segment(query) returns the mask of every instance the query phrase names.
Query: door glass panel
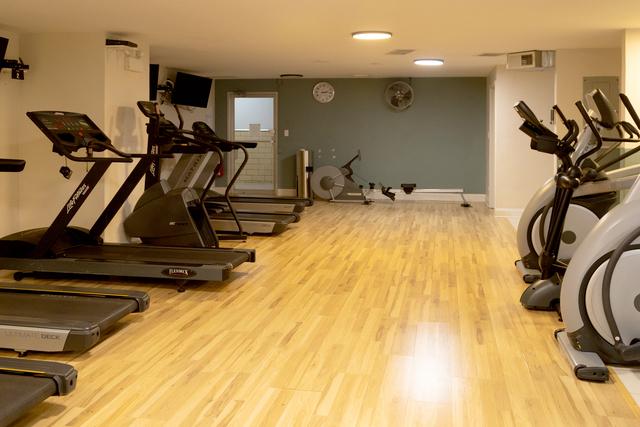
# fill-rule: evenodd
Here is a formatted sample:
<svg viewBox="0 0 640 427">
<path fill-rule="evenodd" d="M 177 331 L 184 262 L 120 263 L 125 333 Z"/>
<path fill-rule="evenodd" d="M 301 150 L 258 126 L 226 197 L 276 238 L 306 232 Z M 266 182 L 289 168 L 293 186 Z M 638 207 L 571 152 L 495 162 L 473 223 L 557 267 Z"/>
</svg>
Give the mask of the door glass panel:
<svg viewBox="0 0 640 427">
<path fill-rule="evenodd" d="M 239 141 L 257 142 L 257 147 L 249 150 L 249 160 L 243 172 L 235 183 L 235 190 L 258 190 L 275 191 L 275 126 L 274 119 L 275 99 L 271 97 L 235 97 L 234 102 L 234 140 Z M 240 166 L 243 156 L 241 152 L 234 151 L 234 172 Z"/>
</svg>

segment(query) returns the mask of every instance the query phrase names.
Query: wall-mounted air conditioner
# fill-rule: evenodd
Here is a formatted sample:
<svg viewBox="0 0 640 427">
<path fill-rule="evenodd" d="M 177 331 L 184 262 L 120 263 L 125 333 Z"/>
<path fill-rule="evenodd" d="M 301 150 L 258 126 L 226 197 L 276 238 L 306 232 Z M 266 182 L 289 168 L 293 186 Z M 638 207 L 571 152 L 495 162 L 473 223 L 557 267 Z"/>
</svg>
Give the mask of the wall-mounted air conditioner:
<svg viewBox="0 0 640 427">
<path fill-rule="evenodd" d="M 507 54 L 507 63 L 506 68 L 509 70 L 538 70 L 553 67 L 555 62 L 555 51 L 547 51 L 531 50 L 533 51 L 516 52 Z"/>
</svg>

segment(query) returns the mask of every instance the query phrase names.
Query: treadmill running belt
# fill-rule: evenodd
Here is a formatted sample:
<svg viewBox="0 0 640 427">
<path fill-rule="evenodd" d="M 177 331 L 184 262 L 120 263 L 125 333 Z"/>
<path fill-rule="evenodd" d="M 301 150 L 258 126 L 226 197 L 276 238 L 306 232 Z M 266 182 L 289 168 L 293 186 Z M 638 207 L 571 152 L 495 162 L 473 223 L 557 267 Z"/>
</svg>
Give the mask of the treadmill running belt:
<svg viewBox="0 0 640 427">
<path fill-rule="evenodd" d="M 239 212 L 237 214 L 240 221 L 249 221 L 271 222 L 279 224 L 289 224 L 295 222 L 299 216 L 291 214 L 271 214 L 261 213 Z M 211 219 L 235 220 L 230 212 L 223 212 L 221 213 L 214 213 L 209 215 Z"/>
<path fill-rule="evenodd" d="M 50 378 L 8 374 L 0 374 L 0 426 L 6 426 L 16 420 L 30 409 L 43 401 L 50 396 L 56 394 L 57 388 L 54 380 Z"/>
<path fill-rule="evenodd" d="M 27 294 L 17 292 L 13 293 L 2 291 L 0 295 L 0 316 L 23 318 L 46 319 L 56 325 L 63 322 L 68 322 L 72 325 L 97 325 L 102 333 L 108 330 L 120 319 L 138 309 L 138 305 L 135 300 L 125 299 L 103 298 L 44 294 Z"/>
<path fill-rule="evenodd" d="M 230 264 L 235 267 L 250 259 L 250 253 L 239 251 L 193 248 L 163 247 L 115 245 L 104 244 L 93 246 L 78 246 L 67 249 L 62 255 L 68 258 L 75 258 L 89 260 L 93 259 L 98 261 L 143 262 L 154 264 L 183 265 L 188 266 L 211 265 L 225 265 Z"/>
</svg>

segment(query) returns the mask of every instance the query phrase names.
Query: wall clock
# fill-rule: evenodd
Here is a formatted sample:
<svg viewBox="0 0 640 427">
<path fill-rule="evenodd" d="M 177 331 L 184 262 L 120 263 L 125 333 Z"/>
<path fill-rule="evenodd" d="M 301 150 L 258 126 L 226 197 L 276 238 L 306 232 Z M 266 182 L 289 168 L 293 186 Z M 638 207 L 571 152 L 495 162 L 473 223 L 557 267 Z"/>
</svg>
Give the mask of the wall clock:
<svg viewBox="0 0 640 427">
<path fill-rule="evenodd" d="M 312 93 L 315 100 L 321 103 L 327 103 L 333 100 L 335 95 L 335 90 L 333 86 L 329 83 L 325 81 L 321 81 L 314 85 Z"/>
</svg>

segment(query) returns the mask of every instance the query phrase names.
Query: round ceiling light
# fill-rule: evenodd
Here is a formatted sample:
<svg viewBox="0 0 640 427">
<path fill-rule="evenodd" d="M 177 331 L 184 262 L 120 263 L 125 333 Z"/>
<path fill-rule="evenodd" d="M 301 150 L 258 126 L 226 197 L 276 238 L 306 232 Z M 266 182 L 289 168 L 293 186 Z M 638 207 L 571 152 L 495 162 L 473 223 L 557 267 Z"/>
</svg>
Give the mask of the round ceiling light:
<svg viewBox="0 0 640 427">
<path fill-rule="evenodd" d="M 388 39 L 392 37 L 392 33 L 384 31 L 361 31 L 352 33 L 352 38 L 359 40 L 381 40 Z"/>
<path fill-rule="evenodd" d="M 444 64 L 444 60 L 440 59 L 429 58 L 427 59 L 418 59 L 414 60 L 414 64 L 422 66 L 441 66 Z"/>
</svg>

